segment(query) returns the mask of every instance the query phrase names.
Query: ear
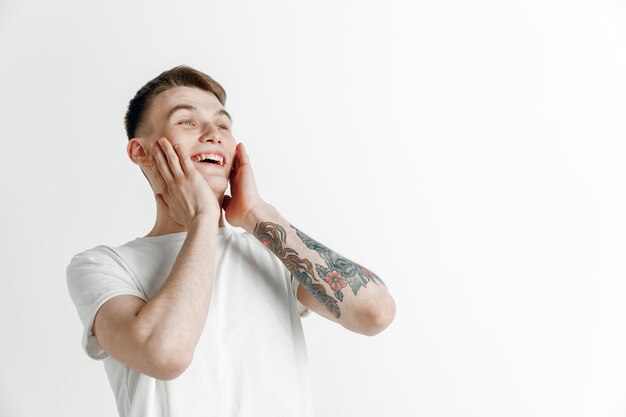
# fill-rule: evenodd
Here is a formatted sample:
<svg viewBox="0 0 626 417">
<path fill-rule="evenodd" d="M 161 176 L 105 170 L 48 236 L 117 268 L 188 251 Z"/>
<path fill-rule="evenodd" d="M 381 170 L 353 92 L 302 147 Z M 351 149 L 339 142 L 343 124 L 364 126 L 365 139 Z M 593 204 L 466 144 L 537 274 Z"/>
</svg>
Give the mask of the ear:
<svg viewBox="0 0 626 417">
<path fill-rule="evenodd" d="M 151 155 L 152 155 L 148 148 L 149 142 L 143 137 L 138 138 L 133 138 L 128 142 L 127 147 L 127 153 L 132 162 L 138 165 L 143 166 L 152 166 Z"/>
</svg>

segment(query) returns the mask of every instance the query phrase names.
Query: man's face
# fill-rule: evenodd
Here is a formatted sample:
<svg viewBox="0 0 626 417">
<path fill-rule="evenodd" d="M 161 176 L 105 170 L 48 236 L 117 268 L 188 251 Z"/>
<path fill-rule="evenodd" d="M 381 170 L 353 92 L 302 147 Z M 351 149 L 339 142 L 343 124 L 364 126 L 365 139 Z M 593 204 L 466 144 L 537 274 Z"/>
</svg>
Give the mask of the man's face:
<svg viewBox="0 0 626 417">
<path fill-rule="evenodd" d="M 218 198 L 222 196 L 227 187 L 235 153 L 236 143 L 231 131 L 232 125 L 229 115 L 214 94 L 196 88 L 186 87 L 175 87 L 160 94 L 154 99 L 146 117 L 148 132 L 143 138 L 150 152 L 152 143 L 161 137 L 165 137 L 173 144 L 179 144 L 186 154 L 191 157 L 195 166 L 202 174 Z M 209 159 L 203 163 L 198 161 L 202 154 L 205 159 L 208 155 L 221 156 L 222 160 L 215 164 Z"/>
</svg>

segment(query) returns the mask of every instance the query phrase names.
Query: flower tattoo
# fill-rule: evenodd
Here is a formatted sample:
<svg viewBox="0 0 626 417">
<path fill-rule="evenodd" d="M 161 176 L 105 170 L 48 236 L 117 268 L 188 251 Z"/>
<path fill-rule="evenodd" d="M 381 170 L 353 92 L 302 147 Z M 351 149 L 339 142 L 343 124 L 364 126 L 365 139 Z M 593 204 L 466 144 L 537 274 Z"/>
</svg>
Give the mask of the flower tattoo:
<svg viewBox="0 0 626 417">
<path fill-rule="evenodd" d="M 337 291 L 345 287 L 348 283 L 347 279 L 344 278 L 339 272 L 335 271 L 330 271 L 324 279 L 326 283 L 328 283 L 333 291 Z"/>
</svg>

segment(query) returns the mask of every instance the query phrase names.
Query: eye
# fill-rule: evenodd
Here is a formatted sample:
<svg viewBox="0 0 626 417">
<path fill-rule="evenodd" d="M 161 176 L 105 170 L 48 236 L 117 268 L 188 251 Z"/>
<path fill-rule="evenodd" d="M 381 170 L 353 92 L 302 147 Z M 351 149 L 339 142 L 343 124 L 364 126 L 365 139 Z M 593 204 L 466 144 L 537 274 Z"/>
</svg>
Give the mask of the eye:
<svg viewBox="0 0 626 417">
<path fill-rule="evenodd" d="M 218 125 L 218 129 L 219 128 L 223 130 L 227 130 L 228 132 L 229 128 L 228 125 Z"/>
<path fill-rule="evenodd" d="M 177 124 L 188 126 L 195 126 L 194 122 L 193 121 L 189 119 L 186 119 L 181 121 Z"/>
</svg>

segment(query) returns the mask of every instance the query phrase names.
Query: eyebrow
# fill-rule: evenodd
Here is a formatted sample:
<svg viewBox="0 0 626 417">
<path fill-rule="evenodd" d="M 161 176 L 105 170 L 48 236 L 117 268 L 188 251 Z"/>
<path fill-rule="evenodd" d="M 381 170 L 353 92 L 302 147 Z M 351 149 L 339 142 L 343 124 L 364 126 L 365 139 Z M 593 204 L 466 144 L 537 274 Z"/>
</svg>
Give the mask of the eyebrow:
<svg viewBox="0 0 626 417">
<path fill-rule="evenodd" d="M 173 107 L 169 111 L 167 115 L 167 119 L 169 120 L 174 113 L 179 110 L 190 110 L 188 111 L 198 112 L 198 110 L 195 106 L 187 104 L 178 104 Z M 229 120 L 232 125 L 232 118 L 230 114 L 224 109 L 222 108 L 215 113 L 215 115 L 225 115 Z"/>
</svg>

